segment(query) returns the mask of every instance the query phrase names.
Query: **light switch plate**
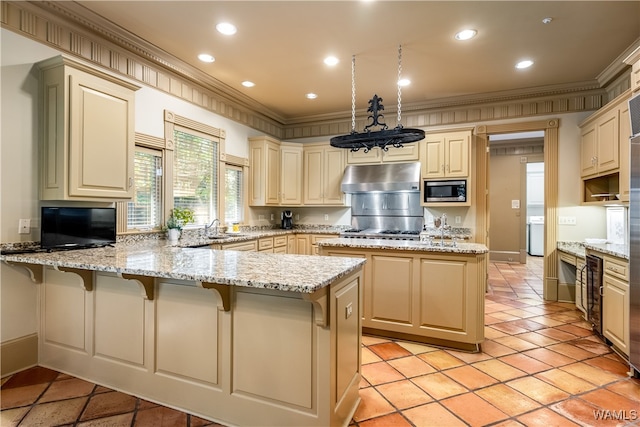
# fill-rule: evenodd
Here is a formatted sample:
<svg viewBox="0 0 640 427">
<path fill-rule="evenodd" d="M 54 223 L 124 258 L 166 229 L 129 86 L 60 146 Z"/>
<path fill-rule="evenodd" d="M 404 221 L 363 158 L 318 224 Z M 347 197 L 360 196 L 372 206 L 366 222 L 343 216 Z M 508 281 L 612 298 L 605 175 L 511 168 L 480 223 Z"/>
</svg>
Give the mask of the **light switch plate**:
<svg viewBox="0 0 640 427">
<path fill-rule="evenodd" d="M 520 200 L 513 200 L 512 199 L 511 204 L 512 209 L 519 209 L 520 207 Z"/>
<path fill-rule="evenodd" d="M 21 234 L 29 234 L 30 232 L 30 219 L 20 219 L 19 222 L 18 233 Z"/>
</svg>

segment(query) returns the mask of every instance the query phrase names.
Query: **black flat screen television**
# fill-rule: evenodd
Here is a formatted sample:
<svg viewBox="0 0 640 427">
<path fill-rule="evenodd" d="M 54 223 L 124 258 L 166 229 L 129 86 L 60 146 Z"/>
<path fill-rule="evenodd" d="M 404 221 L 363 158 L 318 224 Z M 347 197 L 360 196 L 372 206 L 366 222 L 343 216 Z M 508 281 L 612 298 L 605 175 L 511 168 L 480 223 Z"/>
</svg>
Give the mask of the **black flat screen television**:
<svg viewBox="0 0 640 427">
<path fill-rule="evenodd" d="M 41 248 L 46 249 L 69 249 L 105 246 L 116 243 L 116 208 L 60 207 L 42 207 L 41 214 Z"/>
</svg>

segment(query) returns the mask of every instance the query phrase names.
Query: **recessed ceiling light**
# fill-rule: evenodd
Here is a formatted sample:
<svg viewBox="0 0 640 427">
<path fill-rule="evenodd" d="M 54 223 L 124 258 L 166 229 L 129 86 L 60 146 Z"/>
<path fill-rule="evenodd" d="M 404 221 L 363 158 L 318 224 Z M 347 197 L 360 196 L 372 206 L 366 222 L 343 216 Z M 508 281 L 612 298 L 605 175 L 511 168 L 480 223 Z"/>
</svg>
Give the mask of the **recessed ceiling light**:
<svg viewBox="0 0 640 427">
<path fill-rule="evenodd" d="M 329 66 L 334 66 L 338 64 L 339 60 L 334 56 L 329 56 L 324 59 L 324 63 Z"/>
<path fill-rule="evenodd" d="M 542 19 L 542 23 L 547 24 L 551 23 L 553 19 L 554 18 L 548 17 Z"/>
<path fill-rule="evenodd" d="M 216 29 L 221 33 L 225 35 L 232 35 L 236 33 L 237 29 L 233 24 L 225 22 L 223 22 L 216 25 Z"/>
<path fill-rule="evenodd" d="M 411 84 L 411 82 L 410 80 L 406 78 L 401 78 L 403 79 L 398 80 L 397 84 L 399 85 L 397 86 L 407 86 Z"/>
<path fill-rule="evenodd" d="M 318 95 L 314 93 L 308 93 L 305 95 L 307 99 L 316 99 Z"/>
<path fill-rule="evenodd" d="M 477 33 L 477 31 L 472 29 L 466 29 L 456 33 L 455 38 L 457 40 L 468 40 L 474 37 Z"/>
<path fill-rule="evenodd" d="M 519 62 L 518 62 L 515 67 L 518 69 L 524 69 L 528 68 L 532 66 L 534 62 L 531 60 L 524 60 Z"/>
<path fill-rule="evenodd" d="M 200 54 L 199 56 L 198 54 L 198 59 L 202 61 L 203 62 L 211 63 L 215 61 L 215 59 L 212 55 L 206 54 Z"/>
<path fill-rule="evenodd" d="M 243 81 L 241 84 L 246 87 L 248 88 L 256 86 L 254 85 L 256 84 L 250 81 Z"/>
</svg>

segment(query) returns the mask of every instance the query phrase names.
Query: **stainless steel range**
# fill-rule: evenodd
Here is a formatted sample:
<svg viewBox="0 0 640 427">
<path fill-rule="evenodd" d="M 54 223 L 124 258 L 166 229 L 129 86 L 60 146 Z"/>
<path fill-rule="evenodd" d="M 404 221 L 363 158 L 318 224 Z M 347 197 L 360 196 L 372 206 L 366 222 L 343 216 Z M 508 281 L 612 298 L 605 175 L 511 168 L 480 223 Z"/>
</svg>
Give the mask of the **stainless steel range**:
<svg viewBox="0 0 640 427">
<path fill-rule="evenodd" d="M 419 235 L 423 225 L 423 209 L 420 203 L 419 183 L 420 179 L 420 162 L 372 165 L 350 165 L 346 168 L 342 183 L 342 190 L 346 193 L 351 195 L 351 229 L 341 233 L 341 237 L 410 240 L 419 240 Z"/>
</svg>

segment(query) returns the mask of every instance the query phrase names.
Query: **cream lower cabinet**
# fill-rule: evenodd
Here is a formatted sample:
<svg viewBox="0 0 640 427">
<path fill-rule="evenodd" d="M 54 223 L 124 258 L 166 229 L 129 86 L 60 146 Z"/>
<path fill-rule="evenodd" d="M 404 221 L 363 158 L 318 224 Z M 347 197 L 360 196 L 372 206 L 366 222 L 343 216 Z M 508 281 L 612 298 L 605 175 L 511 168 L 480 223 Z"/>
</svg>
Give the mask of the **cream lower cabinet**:
<svg viewBox="0 0 640 427">
<path fill-rule="evenodd" d="M 296 254 L 303 255 L 312 255 L 311 239 L 310 235 L 300 234 L 295 234 L 295 240 Z"/>
<path fill-rule="evenodd" d="M 394 250 L 374 250 L 322 247 L 321 255 L 358 257 L 367 259 L 364 270 L 363 305 L 363 331 L 367 333 L 440 345 L 476 352 L 484 337 L 484 324 L 485 254 L 440 254 L 436 253 Z"/>
<path fill-rule="evenodd" d="M 84 200 L 111 201 L 132 199 L 134 190 L 134 91 L 140 88 L 109 75 L 104 74 L 82 64 L 61 56 L 38 64 L 41 74 L 42 109 L 41 122 L 41 146 L 40 197 L 44 200 Z"/>
<path fill-rule="evenodd" d="M 628 356 L 629 353 L 630 334 L 629 329 L 629 319 L 630 303 L 629 296 L 628 261 L 607 256 L 603 258 L 604 269 L 603 280 L 603 300 L 602 317 L 603 335 L 618 349 Z"/>
<path fill-rule="evenodd" d="M 303 205 L 328 205 L 343 206 L 345 202 L 345 196 L 341 189 L 341 182 L 345 166 L 345 154 L 347 150 L 334 148 L 326 144 L 305 144 L 304 149 L 303 174 Z"/>
</svg>

